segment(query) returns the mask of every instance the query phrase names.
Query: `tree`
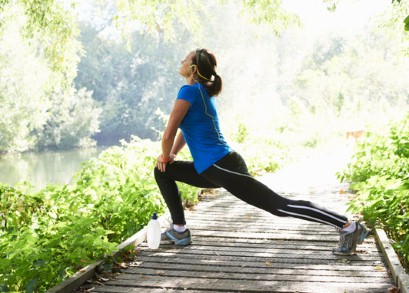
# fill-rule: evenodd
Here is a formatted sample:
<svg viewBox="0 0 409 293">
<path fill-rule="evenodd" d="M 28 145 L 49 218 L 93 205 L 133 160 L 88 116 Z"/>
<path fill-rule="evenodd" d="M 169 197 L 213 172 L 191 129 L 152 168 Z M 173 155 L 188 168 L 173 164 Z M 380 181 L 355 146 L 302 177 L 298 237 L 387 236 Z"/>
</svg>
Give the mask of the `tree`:
<svg viewBox="0 0 409 293">
<path fill-rule="evenodd" d="M 145 35 L 135 31 L 130 41 L 133 43 L 132 50 L 126 50 L 124 43 L 103 35 L 104 27 L 97 29 L 85 23 L 81 25 L 83 29 L 82 40 L 85 49 L 88 54 L 84 57 L 79 65 L 78 75 L 75 82 L 77 88 L 85 87 L 93 92 L 93 97 L 103 109 L 101 120 L 101 132 L 95 136 L 100 143 L 109 144 L 116 143 L 121 139 L 128 139 L 133 135 L 137 135 L 143 138 L 157 139 L 159 134 L 163 127 L 163 113 L 168 113 L 172 105 L 180 79 L 177 75 L 168 73 L 179 63 L 182 54 L 186 54 L 184 46 L 165 42 L 160 34 L 156 35 L 151 34 Z"/>
<path fill-rule="evenodd" d="M 73 8 L 76 3 L 71 1 L 66 2 L 55 0 L 2 0 L 0 3 L 0 13 L 1 17 L 0 26 L 0 33 L 9 22 L 17 21 L 22 22 L 21 28 L 23 37 L 27 40 L 39 40 L 38 52 L 46 57 L 49 62 L 51 70 L 58 75 L 58 86 L 69 87 L 76 74 L 76 70 L 81 51 L 81 46 L 77 39 L 79 32 L 76 25 L 76 20 Z"/>
<path fill-rule="evenodd" d="M 392 0 L 392 2 L 394 5 L 394 9 L 396 17 L 395 21 L 398 22 L 399 19 L 404 19 L 402 23 L 403 23 L 404 27 L 404 30 L 408 32 L 409 30 L 409 5 L 408 1 L 396 0 Z"/>
<path fill-rule="evenodd" d="M 83 91 L 75 92 L 72 86 L 72 70 L 76 71 L 76 63 L 72 59 L 78 58 L 75 48 L 69 47 L 79 42 L 69 42 L 70 35 L 64 32 L 69 23 L 62 20 L 65 16 L 58 5 L 52 6 L 54 2 L 46 1 L 51 7 L 43 7 L 43 1 L 3 1 L 1 5 L 1 16 L 0 45 L 2 49 L 0 55 L 0 152 L 19 152 L 42 148 L 61 148 L 76 147 L 85 143 L 89 137 L 98 130 L 98 116 L 100 112 L 95 106 L 90 96 Z M 57 38 L 57 43 L 50 39 L 54 33 L 63 33 L 59 37 L 65 38 L 63 43 Z M 31 9 L 40 8 L 33 13 L 31 21 L 27 14 L 27 9 Z M 63 110 L 55 111 L 57 106 Z M 50 28 L 45 22 L 50 21 Z M 71 19 L 68 13 L 66 19 Z M 80 111 L 81 107 L 88 109 Z M 49 135 L 56 135 L 52 139 Z M 44 35 L 50 32 L 50 36 Z"/>
<path fill-rule="evenodd" d="M 0 153 L 8 151 L 16 152 L 25 151 L 31 149 L 35 146 L 36 140 L 32 133 L 40 128 L 45 122 L 47 118 L 47 113 L 46 113 L 48 101 L 44 95 L 44 90 L 51 75 L 46 63 L 41 58 L 37 58 L 36 42 L 33 40 L 33 46 L 26 46 L 24 39 L 19 37 L 19 31 L 22 24 L 20 19 L 17 18 L 14 22 L 3 23 L 0 38 L 0 82 Z M 8 13 L 18 13 L 18 7 L 8 9 Z"/>
<path fill-rule="evenodd" d="M 52 94 L 51 104 L 47 111 L 49 115 L 46 122 L 36 134 L 38 140 L 37 147 L 39 149 L 55 148 L 62 149 L 69 149 L 75 147 L 86 147 L 95 146 L 95 142 L 89 138 L 99 131 L 99 117 L 102 110 L 95 106 L 90 92 L 83 88 L 79 90 L 72 89 L 70 93 L 66 92 Z"/>
</svg>

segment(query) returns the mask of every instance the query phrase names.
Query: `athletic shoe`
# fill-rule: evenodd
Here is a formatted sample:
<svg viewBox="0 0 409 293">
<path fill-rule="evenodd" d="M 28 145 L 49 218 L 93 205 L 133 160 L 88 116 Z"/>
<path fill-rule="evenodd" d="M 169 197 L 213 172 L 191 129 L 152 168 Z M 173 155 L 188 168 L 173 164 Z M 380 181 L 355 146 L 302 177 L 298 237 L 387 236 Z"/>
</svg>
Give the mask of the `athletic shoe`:
<svg viewBox="0 0 409 293">
<path fill-rule="evenodd" d="M 333 254 L 338 255 L 351 255 L 355 253 L 356 248 L 357 244 L 361 244 L 367 236 L 369 234 L 369 230 L 363 225 L 357 222 L 356 223 L 356 227 L 355 231 L 348 233 L 341 230 L 339 233 L 340 233 L 340 239 L 337 247 L 332 250 Z"/>
<path fill-rule="evenodd" d="M 187 229 L 181 233 L 176 231 L 172 228 L 170 228 L 161 234 L 161 244 L 174 244 L 177 246 L 186 246 L 192 243 L 190 231 L 191 230 Z"/>
</svg>

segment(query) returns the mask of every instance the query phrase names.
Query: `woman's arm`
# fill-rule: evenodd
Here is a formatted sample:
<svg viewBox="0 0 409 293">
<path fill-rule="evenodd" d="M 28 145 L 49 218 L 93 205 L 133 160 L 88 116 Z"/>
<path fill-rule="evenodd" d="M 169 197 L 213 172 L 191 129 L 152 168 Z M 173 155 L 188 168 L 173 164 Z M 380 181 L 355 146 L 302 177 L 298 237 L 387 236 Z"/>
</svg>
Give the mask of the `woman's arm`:
<svg viewBox="0 0 409 293">
<path fill-rule="evenodd" d="M 170 155 L 172 150 L 180 150 L 183 146 L 180 145 L 180 135 L 175 144 L 175 138 L 178 128 L 180 124 L 187 112 L 190 106 L 190 103 L 182 99 L 178 99 L 175 103 L 172 111 L 166 128 L 163 135 L 162 142 L 162 155 L 159 156 L 157 160 L 157 166 L 160 170 L 164 172 L 166 168 L 166 165 L 171 159 Z"/>
<path fill-rule="evenodd" d="M 186 144 L 182 131 L 179 131 L 179 132 L 173 145 L 170 156 L 174 155 L 176 156 L 182 149 L 185 145 Z"/>
</svg>

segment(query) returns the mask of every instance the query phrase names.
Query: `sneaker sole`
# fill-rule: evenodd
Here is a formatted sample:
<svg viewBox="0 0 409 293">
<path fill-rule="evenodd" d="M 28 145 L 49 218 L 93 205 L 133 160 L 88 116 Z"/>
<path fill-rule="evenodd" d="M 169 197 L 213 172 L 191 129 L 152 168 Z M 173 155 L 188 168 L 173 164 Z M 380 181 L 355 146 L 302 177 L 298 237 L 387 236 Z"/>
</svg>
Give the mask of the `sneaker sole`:
<svg viewBox="0 0 409 293">
<path fill-rule="evenodd" d="M 355 248 L 352 252 L 352 249 L 351 251 L 347 253 L 337 252 L 332 251 L 333 254 L 337 256 L 350 256 L 355 254 Z"/>
<path fill-rule="evenodd" d="M 185 239 L 179 240 L 174 242 L 175 245 L 178 246 L 186 246 L 191 244 L 192 243 L 191 239 L 187 238 Z"/>
</svg>

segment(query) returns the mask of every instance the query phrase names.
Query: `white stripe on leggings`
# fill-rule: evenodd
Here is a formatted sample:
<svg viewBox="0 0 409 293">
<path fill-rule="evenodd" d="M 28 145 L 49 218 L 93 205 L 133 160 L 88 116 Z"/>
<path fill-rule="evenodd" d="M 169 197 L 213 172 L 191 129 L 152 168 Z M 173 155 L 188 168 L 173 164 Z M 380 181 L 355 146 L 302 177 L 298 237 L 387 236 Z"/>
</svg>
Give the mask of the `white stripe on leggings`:
<svg viewBox="0 0 409 293">
<path fill-rule="evenodd" d="M 296 216 L 310 219 L 326 224 L 330 225 L 337 228 L 338 229 L 339 227 L 330 222 L 329 222 L 319 219 L 305 215 L 301 214 L 295 213 L 290 212 L 279 209 L 276 209 L 279 211 L 283 213 L 285 213 L 292 216 Z"/>
<path fill-rule="evenodd" d="M 234 174 L 247 177 L 253 178 L 253 177 L 249 175 L 236 172 L 226 169 L 216 165 L 217 164 L 213 164 L 213 166 L 223 171 L 224 171 Z"/>
<path fill-rule="evenodd" d="M 323 211 L 319 209 L 309 207 L 305 206 L 293 205 L 286 205 L 289 207 L 304 209 L 312 210 L 313 211 L 317 212 L 334 219 L 337 221 L 339 221 L 343 226 L 346 222 L 345 221 L 334 216 Z"/>
<path fill-rule="evenodd" d="M 330 222 L 329 222 L 319 219 L 305 215 L 296 213 L 288 212 L 280 209 L 276 209 L 279 211 L 293 216 L 297 216 L 306 218 L 310 219 L 326 224 L 339 228 L 338 226 Z M 291 205 L 287 205 L 290 207 L 295 207 L 314 210 L 317 212 L 320 212 L 334 219 L 343 223 L 343 221 L 335 217 L 317 209 L 309 208 L 310 207 Z M 216 165 L 217 164 L 213 164 L 213 166 L 223 171 L 234 174 L 251 178 L 253 178 L 252 176 L 245 174 L 243 174 L 226 169 Z"/>
</svg>

